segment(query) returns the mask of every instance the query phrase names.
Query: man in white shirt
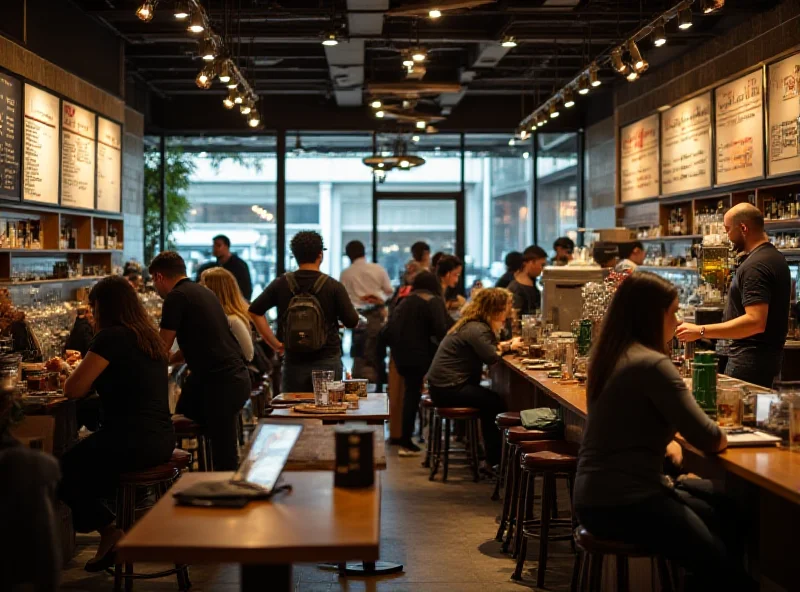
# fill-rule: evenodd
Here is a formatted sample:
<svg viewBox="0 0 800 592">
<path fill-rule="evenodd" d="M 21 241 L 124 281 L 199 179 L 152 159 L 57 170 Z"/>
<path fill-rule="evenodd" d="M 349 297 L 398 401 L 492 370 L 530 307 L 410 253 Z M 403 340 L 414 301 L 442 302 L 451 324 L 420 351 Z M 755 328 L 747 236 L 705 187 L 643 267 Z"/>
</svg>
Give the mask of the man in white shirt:
<svg viewBox="0 0 800 592">
<path fill-rule="evenodd" d="M 352 374 L 354 378 L 365 378 L 376 384 L 381 374 L 380 369 L 384 361 L 377 349 L 378 334 L 387 317 L 386 300 L 394 292 L 388 274 L 379 264 L 367 262 L 364 244 L 359 241 L 351 241 L 345 246 L 345 251 L 352 264 L 342 272 L 340 280 L 345 287 L 355 308 L 367 319 L 367 327 L 354 329 L 351 355 L 354 359 Z"/>
<path fill-rule="evenodd" d="M 616 266 L 615 271 L 620 272 L 629 270 L 633 272 L 644 263 L 646 256 L 643 243 L 639 241 L 633 241 L 619 244 L 620 261 Z"/>
</svg>

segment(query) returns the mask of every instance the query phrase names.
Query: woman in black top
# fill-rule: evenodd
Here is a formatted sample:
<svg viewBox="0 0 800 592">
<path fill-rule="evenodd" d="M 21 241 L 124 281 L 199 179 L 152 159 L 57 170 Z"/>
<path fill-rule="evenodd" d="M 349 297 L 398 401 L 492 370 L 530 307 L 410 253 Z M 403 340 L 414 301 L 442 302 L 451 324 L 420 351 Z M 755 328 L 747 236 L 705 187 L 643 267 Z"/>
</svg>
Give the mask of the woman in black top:
<svg viewBox="0 0 800 592">
<path fill-rule="evenodd" d="M 168 403 L 167 353 L 156 329 L 129 283 L 123 277 L 106 277 L 96 284 L 89 296 L 97 331 L 85 358 L 65 383 L 65 395 L 72 400 L 83 397 L 93 389 L 99 393 L 103 410 L 103 423 L 101 428 L 69 450 L 61 459 L 62 480 L 59 493 L 62 500 L 71 508 L 75 530 L 79 532 L 99 531 L 101 539 L 96 556 L 86 564 L 87 571 L 101 571 L 113 563 L 113 548 L 123 534 L 114 526 L 114 515 L 102 501 L 113 496 L 119 473 L 151 467 L 170 461 L 175 442 Z"/>
<path fill-rule="evenodd" d="M 419 453 L 420 448 L 411 441 L 424 378 L 433 359 L 438 345 L 454 322 L 448 314 L 441 293 L 441 286 L 436 276 L 427 270 L 418 274 L 414 279 L 411 293 L 393 310 L 387 325 L 386 334 L 387 341 L 392 351 L 392 357 L 399 373 L 403 377 L 405 386 L 400 456 L 410 456 Z"/>
</svg>

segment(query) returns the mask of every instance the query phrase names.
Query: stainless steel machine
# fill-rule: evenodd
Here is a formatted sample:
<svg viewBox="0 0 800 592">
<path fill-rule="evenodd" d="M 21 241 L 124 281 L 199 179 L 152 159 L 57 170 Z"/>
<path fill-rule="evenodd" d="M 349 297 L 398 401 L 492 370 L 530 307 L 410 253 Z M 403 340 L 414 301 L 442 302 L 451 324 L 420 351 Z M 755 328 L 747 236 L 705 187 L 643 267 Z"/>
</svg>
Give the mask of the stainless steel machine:
<svg viewBox="0 0 800 592">
<path fill-rule="evenodd" d="M 610 270 L 597 267 L 571 266 L 545 267 L 542 278 L 543 290 L 542 316 L 545 322 L 551 322 L 558 331 L 571 331 L 571 322 L 578 319 L 582 318 L 583 308 L 582 287 L 589 282 L 602 282 Z"/>
</svg>

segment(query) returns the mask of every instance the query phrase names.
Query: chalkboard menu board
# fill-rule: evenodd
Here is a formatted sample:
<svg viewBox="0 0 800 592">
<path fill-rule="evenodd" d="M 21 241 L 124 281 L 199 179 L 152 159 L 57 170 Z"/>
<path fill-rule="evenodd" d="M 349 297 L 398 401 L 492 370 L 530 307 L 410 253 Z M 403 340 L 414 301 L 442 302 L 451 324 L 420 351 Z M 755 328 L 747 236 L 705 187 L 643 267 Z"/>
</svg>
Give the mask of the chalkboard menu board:
<svg viewBox="0 0 800 592">
<path fill-rule="evenodd" d="M 800 144 L 798 144 L 798 117 L 800 117 L 800 91 L 797 86 L 800 82 L 800 54 L 796 54 L 768 67 L 768 154 L 768 175 L 778 175 L 800 171 Z"/>
<path fill-rule="evenodd" d="M 102 117 L 98 117 L 97 158 L 97 210 L 119 212 L 121 209 L 121 161 L 122 133 L 121 126 Z"/>
<path fill-rule="evenodd" d="M 661 170 L 662 196 L 709 188 L 712 183 L 711 102 L 710 92 L 684 102 L 662 113 L 661 118 Z"/>
<path fill-rule="evenodd" d="M 18 80 L 0 72 L 0 197 L 20 199 L 20 163 L 22 142 L 22 83 Z"/>
<path fill-rule="evenodd" d="M 634 201 L 658 196 L 660 188 L 659 183 L 659 119 L 657 113 L 621 129 L 620 184 L 622 202 Z"/>
<path fill-rule="evenodd" d="M 55 96 L 29 84 L 25 84 L 24 139 L 23 200 L 58 204 L 59 167 L 59 132 L 60 122 L 59 99 Z"/>
<path fill-rule="evenodd" d="M 716 89 L 715 94 L 716 124 L 716 184 L 721 185 L 744 181 L 762 177 L 764 173 L 764 145 L 763 88 L 762 70 L 759 69 Z"/>
<path fill-rule="evenodd" d="M 63 100 L 62 107 L 62 132 L 61 205 L 71 207 L 94 208 L 95 197 L 96 117 L 92 112 Z"/>
</svg>

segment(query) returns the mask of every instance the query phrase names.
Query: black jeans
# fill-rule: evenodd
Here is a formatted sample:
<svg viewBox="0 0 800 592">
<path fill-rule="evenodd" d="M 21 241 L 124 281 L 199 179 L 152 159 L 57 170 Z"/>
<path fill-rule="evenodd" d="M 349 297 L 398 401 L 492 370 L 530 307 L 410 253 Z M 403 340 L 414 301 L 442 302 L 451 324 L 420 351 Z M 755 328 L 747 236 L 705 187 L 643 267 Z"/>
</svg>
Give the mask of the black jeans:
<svg viewBox="0 0 800 592">
<path fill-rule="evenodd" d="M 677 563 L 688 571 L 687 590 L 751 590 L 752 583 L 743 570 L 741 545 L 736 529 L 740 524 L 732 501 L 714 491 L 709 481 L 691 478 L 673 490 L 664 489 L 663 493 L 629 505 L 609 507 L 577 507 L 576 512 L 580 521 L 593 535 L 636 545 Z"/>
<path fill-rule="evenodd" d="M 730 354 L 725 370 L 725 374 L 737 379 L 767 388 L 772 388 L 774 380 L 778 378 L 782 369 L 783 352 L 757 351 L 749 350 Z"/>
<path fill-rule="evenodd" d="M 479 409 L 482 431 L 486 452 L 487 463 L 492 466 L 499 464 L 501 453 L 501 438 L 500 433 L 495 424 L 497 414 L 506 410 L 506 404 L 500 395 L 490 390 L 477 385 L 467 384 L 459 387 L 443 389 L 431 386 L 430 391 L 432 401 L 436 407 L 471 407 Z"/>
<path fill-rule="evenodd" d="M 352 330 L 352 343 L 350 353 L 353 360 L 352 374 L 354 378 L 368 379 L 370 383 L 377 383 L 386 370 L 381 367 L 385 364 L 386 351 L 381 355 L 379 351 L 378 339 L 380 331 L 386 321 L 386 307 L 378 307 L 365 311 L 359 311 L 368 320 L 365 328 Z"/>
<path fill-rule="evenodd" d="M 404 380 L 405 386 L 403 405 L 402 430 L 402 435 L 401 439 L 403 443 L 407 443 L 411 442 L 414 431 L 415 422 L 418 412 L 424 378 L 429 366 L 422 367 L 412 366 L 398 366 L 397 370 Z"/>
<path fill-rule="evenodd" d="M 342 380 L 343 371 L 343 367 L 340 356 L 329 358 L 324 358 L 311 362 L 302 362 L 290 361 L 285 358 L 282 367 L 281 388 L 281 392 L 286 393 L 309 393 L 313 392 L 312 370 L 333 370 L 335 380 Z"/>
</svg>

